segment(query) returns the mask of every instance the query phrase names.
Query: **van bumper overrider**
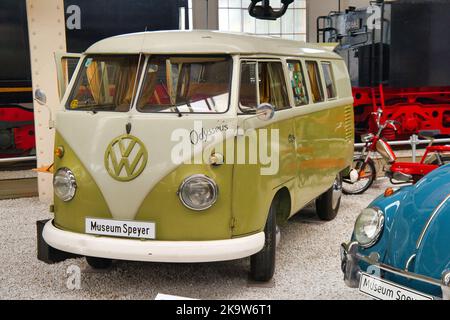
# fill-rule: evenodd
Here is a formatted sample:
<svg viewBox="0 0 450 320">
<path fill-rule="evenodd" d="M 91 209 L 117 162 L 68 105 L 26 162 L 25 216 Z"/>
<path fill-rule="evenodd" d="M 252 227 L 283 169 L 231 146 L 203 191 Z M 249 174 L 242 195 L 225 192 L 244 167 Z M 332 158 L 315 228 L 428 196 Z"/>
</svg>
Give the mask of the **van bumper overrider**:
<svg viewBox="0 0 450 320">
<path fill-rule="evenodd" d="M 62 230 L 54 226 L 53 221 L 51 220 L 46 223 L 42 232 L 43 239 L 50 246 L 61 251 L 83 256 L 88 256 L 123 260 L 157 262 L 177 262 L 182 263 L 203 262 L 222 261 L 238 259 L 250 256 L 258 252 L 263 248 L 265 240 L 264 232 L 260 232 L 252 235 L 243 237 L 223 240 L 199 241 L 166 241 L 117 238 L 76 233 Z"/>
</svg>

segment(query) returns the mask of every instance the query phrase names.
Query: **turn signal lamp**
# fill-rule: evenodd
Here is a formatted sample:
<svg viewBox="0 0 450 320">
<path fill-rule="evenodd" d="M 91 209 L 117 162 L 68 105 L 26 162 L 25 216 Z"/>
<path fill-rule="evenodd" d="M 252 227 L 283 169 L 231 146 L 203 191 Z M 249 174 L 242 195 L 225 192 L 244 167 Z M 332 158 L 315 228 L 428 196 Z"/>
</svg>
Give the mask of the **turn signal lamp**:
<svg viewBox="0 0 450 320">
<path fill-rule="evenodd" d="M 395 190 L 393 188 L 389 187 L 385 190 L 384 195 L 386 197 L 388 197 L 392 196 L 395 192 Z"/>
</svg>

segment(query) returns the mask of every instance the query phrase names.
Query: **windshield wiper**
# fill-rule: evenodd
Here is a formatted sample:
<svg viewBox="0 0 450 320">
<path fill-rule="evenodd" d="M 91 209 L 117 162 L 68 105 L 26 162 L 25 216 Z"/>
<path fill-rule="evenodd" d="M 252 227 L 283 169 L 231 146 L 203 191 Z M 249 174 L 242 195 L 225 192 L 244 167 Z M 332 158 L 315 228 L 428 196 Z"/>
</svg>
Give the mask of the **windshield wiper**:
<svg viewBox="0 0 450 320">
<path fill-rule="evenodd" d="M 174 108 L 178 114 L 178 117 L 182 117 L 182 114 L 179 110 L 177 106 L 174 106 Z"/>
<path fill-rule="evenodd" d="M 160 79 L 159 81 L 161 86 L 162 86 L 168 98 L 169 96 L 170 98 L 170 95 L 163 81 Z M 182 113 L 181 113 L 176 105 L 175 104 L 174 108 L 176 111 L 178 115 L 178 117 L 182 117 Z"/>
</svg>

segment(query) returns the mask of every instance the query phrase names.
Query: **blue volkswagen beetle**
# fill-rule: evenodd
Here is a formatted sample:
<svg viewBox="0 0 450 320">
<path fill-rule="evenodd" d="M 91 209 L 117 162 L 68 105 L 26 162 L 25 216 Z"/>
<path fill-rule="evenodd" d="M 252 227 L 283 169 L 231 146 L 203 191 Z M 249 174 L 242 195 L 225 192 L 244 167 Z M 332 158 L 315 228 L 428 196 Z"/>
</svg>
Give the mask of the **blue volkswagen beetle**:
<svg viewBox="0 0 450 320">
<path fill-rule="evenodd" d="M 356 221 L 351 241 L 341 245 L 341 264 L 345 282 L 349 287 L 358 288 L 362 292 L 377 299 L 396 300 L 450 299 L 450 165 L 446 165 L 430 173 L 414 185 L 403 187 L 393 192 L 386 192 L 371 203 L 367 209 L 363 209 Z"/>
</svg>

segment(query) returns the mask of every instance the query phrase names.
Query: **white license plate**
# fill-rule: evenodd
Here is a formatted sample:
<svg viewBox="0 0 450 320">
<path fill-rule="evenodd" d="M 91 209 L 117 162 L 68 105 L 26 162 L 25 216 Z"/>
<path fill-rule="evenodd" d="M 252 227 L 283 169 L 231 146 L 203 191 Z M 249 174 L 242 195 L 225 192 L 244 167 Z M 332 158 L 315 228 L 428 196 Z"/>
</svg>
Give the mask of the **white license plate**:
<svg viewBox="0 0 450 320">
<path fill-rule="evenodd" d="M 381 279 L 365 273 L 361 273 L 359 288 L 360 292 L 368 295 L 376 299 L 383 300 L 434 300 L 431 296 L 426 295 L 414 290 L 406 288 L 392 282 Z"/>
<path fill-rule="evenodd" d="M 89 234 L 131 238 L 144 239 L 155 239 L 155 223 L 151 222 L 133 221 L 123 221 L 117 220 L 105 219 L 85 218 L 85 233 Z"/>
</svg>

